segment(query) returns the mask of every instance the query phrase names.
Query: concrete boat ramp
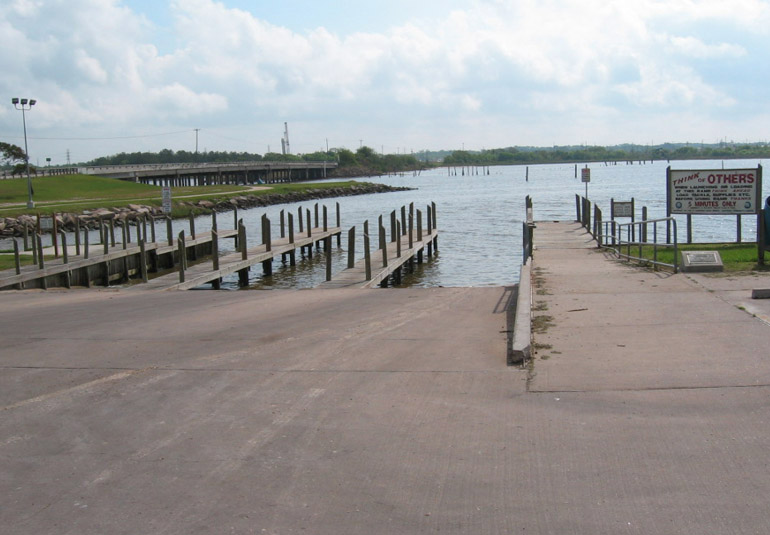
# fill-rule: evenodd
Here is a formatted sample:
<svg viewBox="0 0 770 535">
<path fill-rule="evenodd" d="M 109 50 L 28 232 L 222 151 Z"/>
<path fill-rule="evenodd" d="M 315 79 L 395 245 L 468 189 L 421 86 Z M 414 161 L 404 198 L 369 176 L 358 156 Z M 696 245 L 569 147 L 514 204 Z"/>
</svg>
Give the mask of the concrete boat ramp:
<svg viewBox="0 0 770 535">
<path fill-rule="evenodd" d="M 621 264 L 596 250 L 576 223 L 537 223 L 533 272 L 534 359 L 530 370 L 505 366 L 514 288 L 463 288 L 240 292 L 11 291 L 2 293 L 0 406 L 1 525 L 7 534 L 251 533 L 376 534 L 433 533 L 641 534 L 770 533 L 767 497 L 770 493 L 770 331 L 760 302 L 753 311 L 740 304 L 761 279 L 658 274 Z"/>
</svg>

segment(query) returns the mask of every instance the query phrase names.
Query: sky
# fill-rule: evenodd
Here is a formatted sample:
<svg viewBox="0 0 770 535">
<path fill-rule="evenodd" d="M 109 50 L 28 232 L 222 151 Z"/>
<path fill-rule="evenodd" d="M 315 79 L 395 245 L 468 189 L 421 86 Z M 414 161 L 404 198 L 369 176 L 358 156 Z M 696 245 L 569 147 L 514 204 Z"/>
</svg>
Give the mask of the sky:
<svg viewBox="0 0 770 535">
<path fill-rule="evenodd" d="M 331 148 L 358 149 L 362 144 L 384 153 L 527 146 L 742 142 L 767 141 L 770 122 L 770 0 L 388 0 L 384 1 L 150 0 L 4 0 L 0 21 L 0 141 L 23 146 L 23 116 L 10 102 L 13 97 L 37 99 L 34 109 L 25 113 L 31 163 L 40 165 L 73 163 L 122 152 L 182 150 L 199 151 L 280 152 L 284 123 L 288 123 L 291 153 L 308 153 Z"/>
</svg>

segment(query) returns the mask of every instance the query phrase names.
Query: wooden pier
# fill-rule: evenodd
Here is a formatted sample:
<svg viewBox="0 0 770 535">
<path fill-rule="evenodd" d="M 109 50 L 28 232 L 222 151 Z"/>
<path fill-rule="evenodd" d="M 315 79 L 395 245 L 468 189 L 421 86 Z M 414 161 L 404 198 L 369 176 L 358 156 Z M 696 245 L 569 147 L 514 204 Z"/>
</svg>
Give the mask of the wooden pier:
<svg viewBox="0 0 770 535">
<path fill-rule="evenodd" d="M 115 241 L 115 221 L 102 225 L 100 245 L 89 245 L 87 236 L 81 247 L 79 232 L 75 233 L 77 249 L 68 246 L 65 232 L 60 232 L 62 257 L 52 261 L 48 258 L 38 233 L 33 238 L 34 265 L 20 268 L 19 242 L 15 240 L 17 269 L 0 273 L 0 289 L 19 289 L 61 287 L 67 288 L 130 283 L 125 289 L 132 291 L 188 289 L 210 284 L 218 290 L 224 277 L 237 273 L 240 286 L 248 285 L 250 269 L 260 263 L 266 275 L 272 275 L 273 260 L 279 257 L 295 266 L 297 250 L 312 257 L 314 247 L 319 250 L 322 243 L 326 254 L 326 280 L 318 288 L 370 288 L 377 285 L 400 284 L 403 272 L 424 261 L 425 255 L 431 258 L 438 248 L 435 204 L 429 205 L 424 213 L 413 205 L 401 207 L 400 216 L 394 210 L 390 215 L 390 240 L 380 215 L 376 234 L 379 239 L 377 248 L 372 252 L 368 220 L 363 226 L 363 258 L 356 261 L 356 230 L 353 226 L 348 233 L 348 268 L 332 276 L 332 238 L 337 238 L 337 247 L 341 247 L 340 207 L 336 204 L 336 224 L 331 226 L 326 205 L 322 207 L 322 216 L 317 202 L 313 211 L 299 207 L 296 219 L 293 213 L 280 212 L 280 236 L 273 239 L 271 222 L 265 214 L 261 219 L 261 239 L 258 245 L 248 246 L 247 231 L 242 219 L 234 211 L 235 229 L 222 230 L 217 227 L 216 214 L 212 214 L 212 231 L 196 232 L 194 218 L 190 218 L 189 236 L 183 230 L 174 237 L 170 219 L 166 219 L 166 241 L 156 242 L 155 221 L 148 227 L 146 220 L 136 226 L 136 242 L 131 242 L 131 226 L 125 221 L 121 224 L 123 246 Z M 235 239 L 235 251 L 221 256 L 219 244 L 222 239 Z"/>
<path fill-rule="evenodd" d="M 386 287 L 389 280 L 400 285 L 404 269 L 413 269 L 414 262 L 423 263 L 426 251 L 429 258 L 438 250 L 438 232 L 436 228 L 436 207 L 434 202 L 426 210 L 425 225 L 423 227 L 423 214 L 421 210 L 415 210 L 413 203 L 409 207 L 408 213 L 405 206 L 401 206 L 401 217 L 400 221 L 395 210 L 390 215 L 390 241 L 387 240 L 382 217 L 379 218 L 377 235 L 379 239 L 378 246 L 373 254 L 370 250 L 370 235 L 368 221 L 364 223 L 364 258 L 355 262 L 355 226 L 348 231 L 348 267 L 333 277 L 327 262 L 327 280 L 316 288 L 325 289 L 348 288 L 371 288 L 378 285 Z"/>
<path fill-rule="evenodd" d="M 212 213 L 212 231 L 200 233 L 195 231 L 195 219 L 191 216 L 188 236 L 183 231 L 174 236 L 170 219 L 166 219 L 166 241 L 156 242 L 155 220 L 151 220 L 151 227 L 144 219 L 135 226 L 136 242 L 131 241 L 131 226 L 125 221 L 121 222 L 122 242 L 115 240 L 115 220 L 102 224 L 100 244 L 89 244 L 87 230 L 82 241 L 79 232 L 74 233 L 75 248 L 67 245 L 67 234 L 62 231 L 54 242 L 57 258 L 53 260 L 47 258 L 50 251 L 43 248 L 41 234 L 32 235 L 33 265 L 21 267 L 19 240 L 13 240 L 16 251 L 16 269 L 0 272 L 0 289 L 20 289 L 61 287 L 65 288 L 128 283 L 134 278 L 148 284 L 148 288 L 177 287 L 181 282 L 186 289 L 195 280 L 205 279 L 218 287 L 222 275 L 239 271 L 241 284 L 246 284 L 249 266 L 262 262 L 267 274 L 271 269 L 267 261 L 278 255 L 286 255 L 294 264 L 295 250 L 305 248 L 310 255 L 313 246 L 335 235 L 339 238 L 340 211 L 337 202 L 336 225 L 330 228 L 327 207 L 323 205 L 323 218 L 319 214 L 319 204 L 315 203 L 315 227 L 309 210 L 298 209 L 298 231 L 295 237 L 294 215 L 281 211 L 281 237 L 273 242 L 270 235 L 270 220 L 264 215 L 262 219 L 262 245 L 247 249 L 247 234 L 243 221 L 237 219 L 237 210 L 233 212 L 236 229 L 218 229 L 216 213 Z M 233 261 L 234 255 L 219 256 L 219 241 L 235 238 L 238 262 Z M 195 263 L 206 257 L 212 258 L 213 268 L 205 271 Z M 162 273 L 152 280 L 149 273 Z M 63 256 L 58 257 L 59 243 Z"/>
</svg>

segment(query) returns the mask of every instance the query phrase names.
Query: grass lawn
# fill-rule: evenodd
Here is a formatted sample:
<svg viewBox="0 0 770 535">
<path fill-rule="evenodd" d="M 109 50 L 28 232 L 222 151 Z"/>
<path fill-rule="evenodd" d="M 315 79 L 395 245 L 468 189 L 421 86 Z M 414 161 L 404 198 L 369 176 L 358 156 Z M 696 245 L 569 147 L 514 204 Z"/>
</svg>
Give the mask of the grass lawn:
<svg viewBox="0 0 770 535">
<path fill-rule="evenodd" d="M 725 272 L 748 271 L 770 271 L 770 267 L 766 263 L 764 266 L 758 265 L 758 253 L 756 243 L 709 243 L 701 243 L 699 244 L 680 244 L 678 248 L 681 255 L 681 251 L 718 251 L 721 256 Z M 674 262 L 674 252 L 672 247 L 658 247 L 657 256 L 658 261 L 671 264 Z M 645 245 L 642 249 L 642 258 L 653 260 L 653 248 Z M 631 255 L 638 255 L 639 248 L 631 246 Z M 770 264 L 770 253 L 766 253 L 765 258 L 766 262 Z M 681 256 L 678 261 L 681 268 Z M 626 252 L 625 247 L 622 252 Z"/>
<path fill-rule="evenodd" d="M 0 217 L 14 217 L 27 213 L 49 214 L 55 212 L 77 212 L 102 207 L 106 208 L 124 206 L 130 203 L 161 206 L 161 187 L 87 175 L 63 175 L 58 176 L 33 178 L 32 183 L 34 192 L 33 197 L 36 205 L 33 210 L 27 210 L 26 205 L 28 196 L 26 178 L 0 180 Z M 266 189 L 254 190 L 247 186 L 222 185 L 173 188 L 173 197 L 175 202 L 185 200 L 192 201 L 205 200 L 218 201 L 245 194 L 254 195 L 294 192 L 307 190 L 349 186 L 355 182 L 326 182 L 322 183 L 294 183 L 265 185 Z M 175 208 L 172 216 L 181 217 L 188 215 L 186 211 Z"/>
</svg>

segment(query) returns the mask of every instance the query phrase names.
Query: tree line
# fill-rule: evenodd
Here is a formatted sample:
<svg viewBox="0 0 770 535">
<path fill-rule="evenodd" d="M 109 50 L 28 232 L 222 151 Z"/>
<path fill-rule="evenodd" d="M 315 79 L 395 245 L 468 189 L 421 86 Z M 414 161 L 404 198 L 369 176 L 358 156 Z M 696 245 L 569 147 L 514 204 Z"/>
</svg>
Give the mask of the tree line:
<svg viewBox="0 0 770 535">
<path fill-rule="evenodd" d="M 443 158 L 443 165 L 502 165 L 552 163 L 576 163 L 592 161 L 630 161 L 655 160 L 716 159 L 762 158 L 770 158 L 770 146 L 763 143 L 751 144 L 683 145 L 671 144 L 655 146 L 624 145 L 612 147 L 594 146 L 539 148 L 521 148 L 513 147 L 474 151 L 454 151 Z"/>
</svg>

